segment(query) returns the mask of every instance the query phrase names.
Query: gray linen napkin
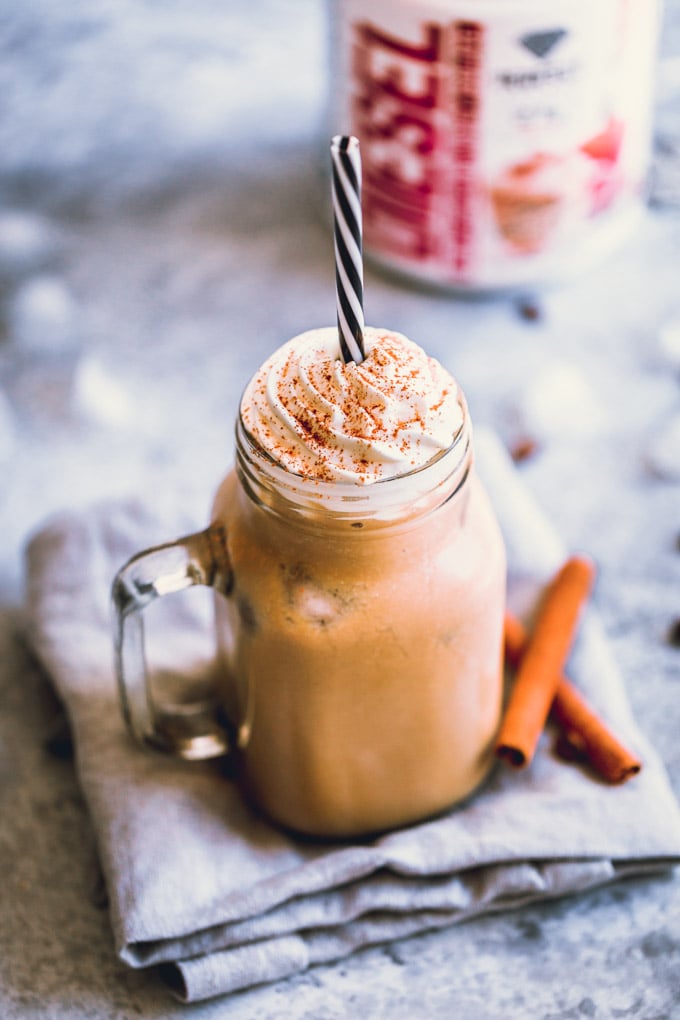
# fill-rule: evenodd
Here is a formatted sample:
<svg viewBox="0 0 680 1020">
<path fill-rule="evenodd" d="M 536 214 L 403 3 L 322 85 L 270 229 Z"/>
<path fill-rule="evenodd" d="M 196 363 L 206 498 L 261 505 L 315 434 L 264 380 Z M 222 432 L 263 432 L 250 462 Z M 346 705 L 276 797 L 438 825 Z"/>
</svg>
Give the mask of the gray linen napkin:
<svg viewBox="0 0 680 1020">
<path fill-rule="evenodd" d="M 178 998 L 193 1001 L 292 975 L 315 963 L 335 960 L 368 945 L 443 926 L 485 913 L 577 892 L 625 876 L 669 868 L 680 860 L 680 813 L 660 761 L 633 722 L 618 674 L 592 610 L 587 613 L 568 671 L 604 717 L 645 762 L 641 773 L 624 786 L 611 788 L 575 766 L 557 762 L 545 737 L 530 768 L 519 774 L 498 767 L 476 797 L 442 817 L 371 840 L 332 844 L 297 840 L 269 825 L 246 805 L 217 762 L 187 763 L 133 745 L 121 721 L 112 666 L 109 593 L 113 573 L 133 552 L 204 523 L 164 520 L 136 505 L 109 502 L 82 513 L 68 513 L 50 521 L 32 539 L 27 550 L 27 610 L 30 637 L 68 710 L 76 745 L 78 773 L 96 831 L 108 889 L 117 952 L 133 968 L 161 964 L 161 972 Z M 498 512 L 509 555 L 511 603 L 518 613 L 528 611 L 542 584 L 563 560 L 566 552 L 519 479 L 496 437 L 479 431 L 476 441 L 478 467 Z M 178 645 L 187 633 L 184 619 Z"/>
</svg>

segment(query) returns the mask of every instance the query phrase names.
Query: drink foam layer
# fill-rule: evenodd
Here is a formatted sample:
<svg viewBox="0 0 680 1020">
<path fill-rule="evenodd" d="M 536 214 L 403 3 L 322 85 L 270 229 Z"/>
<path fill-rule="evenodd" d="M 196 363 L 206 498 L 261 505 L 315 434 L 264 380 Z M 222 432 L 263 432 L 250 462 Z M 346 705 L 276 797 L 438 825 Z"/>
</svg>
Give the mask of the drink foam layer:
<svg viewBox="0 0 680 1020">
<path fill-rule="evenodd" d="M 275 461 L 293 473 L 318 480 L 369 483 L 411 472 L 449 447 L 464 421 L 458 385 L 441 364 L 404 336 L 393 331 L 368 327 L 364 331 L 365 359 L 359 364 L 343 362 L 339 353 L 337 328 L 330 327 L 311 330 L 293 338 L 272 354 L 252 378 L 242 397 L 241 416 L 246 430 Z"/>
</svg>

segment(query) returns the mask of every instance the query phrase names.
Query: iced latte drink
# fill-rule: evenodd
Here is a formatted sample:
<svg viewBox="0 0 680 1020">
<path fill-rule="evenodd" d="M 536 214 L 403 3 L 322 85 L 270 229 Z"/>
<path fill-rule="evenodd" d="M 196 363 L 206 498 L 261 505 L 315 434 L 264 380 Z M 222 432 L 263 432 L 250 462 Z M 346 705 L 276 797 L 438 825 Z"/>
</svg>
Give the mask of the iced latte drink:
<svg viewBox="0 0 680 1020">
<path fill-rule="evenodd" d="M 237 464 L 218 491 L 212 518 L 225 524 L 233 584 L 229 598 L 216 598 L 226 711 L 236 723 L 243 783 L 250 796 L 275 820 L 305 833 L 338 836 L 377 831 L 437 813 L 469 794 L 488 772 L 501 703 L 501 640 L 505 585 L 504 551 L 496 521 L 473 468 L 470 425 L 462 392 L 447 372 L 407 338 L 385 330 L 365 330 L 366 359 L 359 365 L 338 360 L 336 329 L 322 329 L 298 336 L 275 353 L 252 379 L 243 397 L 237 435 Z"/>
<path fill-rule="evenodd" d="M 439 813 L 469 795 L 488 773 L 501 707 L 501 649 L 505 594 L 505 553 L 495 517 L 474 470 L 470 421 L 462 392 L 442 366 L 400 334 L 368 328 L 364 336 L 365 360 L 346 363 L 339 357 L 337 330 L 328 328 L 301 334 L 273 353 L 244 391 L 237 425 L 235 466 L 218 489 L 208 529 L 137 555 L 120 570 L 114 583 L 118 675 L 125 718 L 138 739 L 194 759 L 230 751 L 245 795 L 278 824 L 313 836 L 338 837 L 374 833 Z M 154 598 L 197 583 L 216 588 L 217 711 L 183 705 L 181 713 L 156 704 L 144 665 L 141 611 Z"/>
</svg>

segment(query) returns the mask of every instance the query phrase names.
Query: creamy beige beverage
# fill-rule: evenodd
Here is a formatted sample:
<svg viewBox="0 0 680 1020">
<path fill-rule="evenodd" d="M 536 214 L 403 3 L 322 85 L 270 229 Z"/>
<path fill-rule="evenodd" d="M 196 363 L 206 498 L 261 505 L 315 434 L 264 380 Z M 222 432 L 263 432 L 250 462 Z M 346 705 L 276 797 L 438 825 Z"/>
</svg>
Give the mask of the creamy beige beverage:
<svg viewBox="0 0 680 1020">
<path fill-rule="evenodd" d="M 316 836 L 335 837 L 374 833 L 439 813 L 471 793 L 489 771 L 501 707 L 501 652 L 505 594 L 505 556 L 496 519 L 474 470 L 470 422 L 463 394 L 450 374 L 405 337 L 387 330 L 365 330 L 365 358 L 358 364 L 340 359 L 337 330 L 313 330 L 291 340 L 270 357 L 245 389 L 236 429 L 236 464 L 217 491 L 209 528 L 137 554 L 120 569 L 113 583 L 117 674 L 125 720 L 137 739 L 191 759 L 233 753 L 238 781 L 254 804 L 283 826 Z M 217 645 L 214 702 L 202 696 L 161 703 L 146 670 L 141 612 L 156 598 L 196 584 L 215 588 Z"/>
<path fill-rule="evenodd" d="M 385 330 L 366 329 L 364 362 L 344 364 L 338 357 L 336 329 L 304 333 L 279 349 L 256 374 L 244 392 L 237 434 L 237 464 L 217 492 L 211 520 L 225 533 L 230 573 L 226 597 L 216 596 L 223 700 L 235 731 L 242 781 L 251 798 L 278 822 L 307 833 L 332 837 L 378 831 L 439 812 L 469 794 L 487 774 L 501 706 L 501 643 L 505 588 L 504 550 L 494 515 L 473 468 L 469 418 L 461 390 L 444 368 L 401 335 Z"/>
</svg>

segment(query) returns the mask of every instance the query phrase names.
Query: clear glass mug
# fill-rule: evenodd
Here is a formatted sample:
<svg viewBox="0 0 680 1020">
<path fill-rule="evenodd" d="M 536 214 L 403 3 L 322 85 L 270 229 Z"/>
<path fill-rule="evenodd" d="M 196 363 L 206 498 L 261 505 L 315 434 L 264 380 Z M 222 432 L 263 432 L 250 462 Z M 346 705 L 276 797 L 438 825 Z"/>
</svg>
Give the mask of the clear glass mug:
<svg viewBox="0 0 680 1020">
<path fill-rule="evenodd" d="M 474 469 L 470 422 L 462 395 L 463 424 L 449 447 L 422 468 L 368 485 L 313 481 L 291 473 L 274 462 L 237 421 L 236 464 L 219 487 L 207 530 L 135 555 L 118 573 L 113 584 L 116 665 L 123 712 L 130 730 L 140 740 L 192 759 L 231 753 L 243 793 L 278 824 L 314 836 L 338 837 L 378 832 L 436 814 L 469 795 L 489 772 L 502 699 L 502 634 L 505 599 L 505 550 L 493 511 Z M 196 585 L 215 588 L 217 712 L 199 704 L 176 714 L 156 702 L 145 666 L 142 609 L 156 598 Z"/>
</svg>

